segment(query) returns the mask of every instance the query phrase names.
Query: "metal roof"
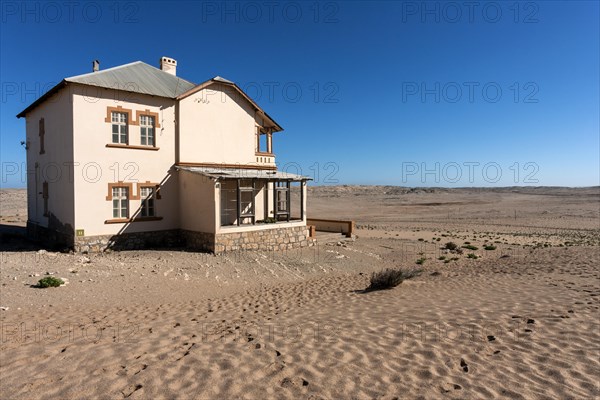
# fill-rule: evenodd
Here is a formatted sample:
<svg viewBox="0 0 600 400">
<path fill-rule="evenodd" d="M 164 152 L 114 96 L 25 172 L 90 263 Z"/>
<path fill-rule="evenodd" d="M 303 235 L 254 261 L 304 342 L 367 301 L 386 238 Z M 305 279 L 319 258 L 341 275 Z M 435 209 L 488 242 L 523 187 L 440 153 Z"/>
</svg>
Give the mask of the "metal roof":
<svg viewBox="0 0 600 400">
<path fill-rule="evenodd" d="M 233 82 L 222 77 L 217 76 L 198 85 L 156 68 L 141 61 L 134 62 L 111 68 L 66 78 L 40 97 L 18 114 L 17 118 L 25 117 L 28 112 L 32 110 L 62 88 L 70 83 L 74 83 L 92 86 L 138 93 L 174 99 L 180 100 L 211 84 L 216 82 L 231 86 L 242 94 L 245 99 L 269 121 L 273 124 L 274 131 L 283 131 L 282 127 L 276 122 L 255 102 Z"/>
<path fill-rule="evenodd" d="M 196 86 L 195 84 L 147 64 L 141 61 L 131 63 L 107 69 L 67 78 L 64 81 L 87 85 L 120 90 L 170 98 L 175 98 Z"/>
<path fill-rule="evenodd" d="M 312 180 L 312 178 L 305 176 L 279 171 L 257 169 L 235 168 L 222 168 L 200 167 L 176 166 L 176 169 L 190 172 L 219 180 L 220 179 L 252 179 L 275 180 L 282 180 L 301 181 Z"/>
</svg>

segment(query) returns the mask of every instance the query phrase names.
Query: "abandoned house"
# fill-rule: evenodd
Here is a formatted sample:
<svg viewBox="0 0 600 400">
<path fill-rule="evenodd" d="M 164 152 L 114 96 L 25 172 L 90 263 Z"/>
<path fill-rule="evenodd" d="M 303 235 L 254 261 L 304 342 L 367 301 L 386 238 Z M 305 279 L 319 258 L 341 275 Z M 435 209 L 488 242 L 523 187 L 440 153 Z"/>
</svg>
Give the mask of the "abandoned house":
<svg viewBox="0 0 600 400">
<path fill-rule="evenodd" d="M 159 69 L 139 61 L 103 70 L 94 61 L 93 72 L 64 79 L 16 116 L 26 118 L 28 213 L 27 231 L 31 238 L 66 246 L 78 251 L 102 251 L 107 248 L 126 249 L 171 246 L 183 246 L 216 253 L 241 249 L 287 249 L 312 244 L 308 236 L 306 209 L 307 182 L 310 178 L 277 170 L 274 152 L 274 136 L 283 129 L 233 82 L 219 76 L 197 85 L 176 75 L 177 61 L 162 56 Z"/>
</svg>

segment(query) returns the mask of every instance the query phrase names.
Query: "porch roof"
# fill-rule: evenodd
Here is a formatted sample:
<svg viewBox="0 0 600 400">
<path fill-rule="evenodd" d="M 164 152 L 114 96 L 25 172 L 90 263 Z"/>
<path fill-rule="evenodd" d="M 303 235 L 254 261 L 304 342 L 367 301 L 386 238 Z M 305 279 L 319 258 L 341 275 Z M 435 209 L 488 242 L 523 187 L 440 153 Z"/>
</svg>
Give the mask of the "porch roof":
<svg viewBox="0 0 600 400">
<path fill-rule="evenodd" d="M 186 171 L 219 180 L 226 179 L 256 179 L 278 181 L 303 181 L 312 180 L 312 178 L 305 176 L 274 170 L 235 168 L 220 168 L 202 167 L 176 166 L 176 169 Z"/>
</svg>

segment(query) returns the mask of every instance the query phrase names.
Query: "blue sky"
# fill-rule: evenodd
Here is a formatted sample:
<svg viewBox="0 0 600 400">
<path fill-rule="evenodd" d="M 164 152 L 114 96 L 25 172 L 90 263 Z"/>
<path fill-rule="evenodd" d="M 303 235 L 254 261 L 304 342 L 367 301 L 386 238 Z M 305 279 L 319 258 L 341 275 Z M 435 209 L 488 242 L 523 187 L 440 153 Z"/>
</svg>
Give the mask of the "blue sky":
<svg viewBox="0 0 600 400">
<path fill-rule="evenodd" d="M 587 186 L 600 184 L 599 70 L 600 7 L 598 1 L 478 2 L 373 2 L 133 2 L 39 2 L 3 1 L 0 58 L 2 187 L 22 187 L 25 183 L 12 169 L 25 163 L 25 150 L 18 144 L 25 136 L 25 123 L 14 116 L 62 78 L 90 72 L 92 59 L 100 59 L 102 69 L 138 60 L 157 66 L 160 55 L 177 59 L 179 76 L 198 83 L 219 74 L 237 83 L 286 129 L 273 139 L 279 167 L 312 176 L 317 184 L 384 184 L 408 186 Z"/>
</svg>

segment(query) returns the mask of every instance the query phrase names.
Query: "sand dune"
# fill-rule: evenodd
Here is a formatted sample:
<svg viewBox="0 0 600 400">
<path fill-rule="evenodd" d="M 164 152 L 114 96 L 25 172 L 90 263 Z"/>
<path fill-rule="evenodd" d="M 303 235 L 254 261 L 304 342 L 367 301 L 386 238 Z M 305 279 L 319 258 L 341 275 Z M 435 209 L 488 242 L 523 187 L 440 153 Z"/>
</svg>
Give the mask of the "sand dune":
<svg viewBox="0 0 600 400">
<path fill-rule="evenodd" d="M 0 304 L 10 309 L 0 312 L 3 333 L 0 348 L 0 391 L 3 399 L 97 398 L 164 399 L 280 398 L 285 399 L 417 399 L 480 399 L 484 398 L 541 399 L 591 399 L 600 397 L 600 326 L 598 321 L 600 301 L 600 253 L 593 240 L 596 230 L 582 226 L 576 233 L 583 238 L 577 245 L 564 245 L 567 233 L 546 228 L 544 242 L 555 243 L 544 247 L 537 236 L 519 236 L 516 225 L 500 229 L 453 220 L 453 225 L 403 222 L 401 214 L 381 228 L 360 211 L 368 208 L 359 201 L 355 218 L 364 225 L 356 241 L 323 244 L 299 253 L 250 253 L 215 256 L 174 251 L 129 252 L 82 256 L 28 251 L 3 252 Z M 426 256 L 422 275 L 391 290 L 363 293 L 372 272 L 391 266 L 415 266 L 414 259 Z M 465 234 L 478 248 L 479 259 L 437 260 L 440 245 L 451 240 L 462 244 Z M 48 272 L 69 279 L 68 286 L 43 291 L 28 286 Z M 480 246 L 501 237 L 498 247 L 514 248 L 509 257 L 502 257 L 501 249 L 483 251 Z M 587 200 L 577 216 L 564 216 L 573 224 L 590 204 Z M 524 219 L 523 225 L 540 227 L 540 219 Z M 549 203 L 568 214 L 571 206 Z M 419 203 L 432 203 L 431 198 L 418 199 Z M 319 197 L 312 204 L 318 211 Z"/>
</svg>

